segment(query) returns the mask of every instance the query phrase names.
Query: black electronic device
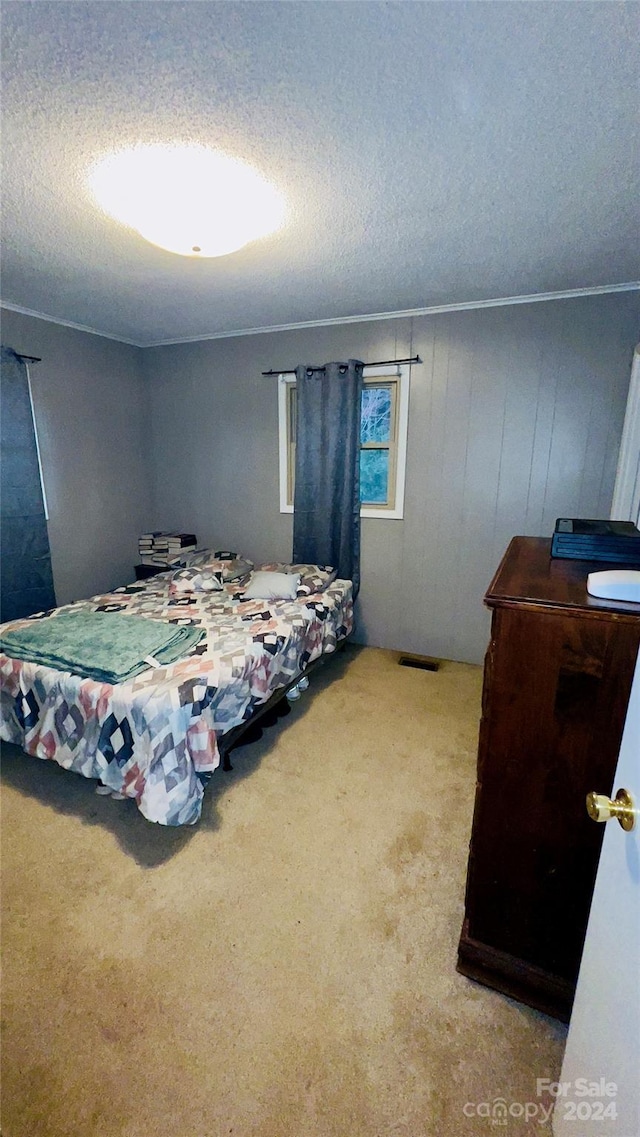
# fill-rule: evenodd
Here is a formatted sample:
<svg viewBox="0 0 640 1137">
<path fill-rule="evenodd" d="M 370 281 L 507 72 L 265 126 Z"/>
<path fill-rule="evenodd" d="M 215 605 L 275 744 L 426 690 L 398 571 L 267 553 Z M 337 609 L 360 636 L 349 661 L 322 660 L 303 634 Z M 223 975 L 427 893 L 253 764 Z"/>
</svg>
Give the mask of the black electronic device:
<svg viewBox="0 0 640 1137">
<path fill-rule="evenodd" d="M 640 530 L 630 521 L 558 518 L 556 522 L 551 548 L 551 556 L 557 558 L 597 561 L 640 567 Z"/>
</svg>

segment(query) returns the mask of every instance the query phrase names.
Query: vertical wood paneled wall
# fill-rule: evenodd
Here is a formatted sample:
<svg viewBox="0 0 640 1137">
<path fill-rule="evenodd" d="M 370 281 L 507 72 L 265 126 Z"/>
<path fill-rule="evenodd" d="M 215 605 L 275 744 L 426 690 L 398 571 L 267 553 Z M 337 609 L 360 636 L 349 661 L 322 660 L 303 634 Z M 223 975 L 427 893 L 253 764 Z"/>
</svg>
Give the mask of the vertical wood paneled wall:
<svg viewBox="0 0 640 1137">
<path fill-rule="evenodd" d="M 154 526 L 194 528 L 202 539 L 236 546 L 257 560 L 291 557 L 291 517 L 278 514 L 277 380 L 261 378 L 261 370 L 356 356 L 366 361 L 418 354 L 424 362 L 412 372 L 405 520 L 364 520 L 358 638 L 370 644 L 479 663 L 486 647 L 489 623 L 481 599 L 509 539 L 516 534 L 550 536 L 557 516 L 608 517 L 611 501 L 634 345 L 640 338 L 640 298 L 633 292 L 600 296 L 217 340 L 146 350 L 143 354 L 151 421 L 155 495 Z"/>
</svg>

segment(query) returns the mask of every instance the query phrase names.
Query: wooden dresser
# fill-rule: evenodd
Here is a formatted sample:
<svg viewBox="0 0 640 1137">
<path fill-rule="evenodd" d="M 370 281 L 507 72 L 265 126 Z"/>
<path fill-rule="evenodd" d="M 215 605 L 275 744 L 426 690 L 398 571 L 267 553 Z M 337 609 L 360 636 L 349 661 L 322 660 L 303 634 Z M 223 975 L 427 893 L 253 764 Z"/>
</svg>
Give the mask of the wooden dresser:
<svg viewBox="0 0 640 1137">
<path fill-rule="evenodd" d="M 510 544 L 484 599 L 493 610 L 491 639 L 485 662 L 476 794 L 468 869 L 464 923 L 459 945 L 458 971 L 557 1017 L 568 1020 L 572 1004 L 604 827 L 588 819 L 584 799 L 590 790 L 610 795 L 640 638 L 640 605 L 595 599 L 586 592 L 586 574 L 613 566 L 601 563 L 551 559 L 549 540 L 516 536 Z"/>
</svg>

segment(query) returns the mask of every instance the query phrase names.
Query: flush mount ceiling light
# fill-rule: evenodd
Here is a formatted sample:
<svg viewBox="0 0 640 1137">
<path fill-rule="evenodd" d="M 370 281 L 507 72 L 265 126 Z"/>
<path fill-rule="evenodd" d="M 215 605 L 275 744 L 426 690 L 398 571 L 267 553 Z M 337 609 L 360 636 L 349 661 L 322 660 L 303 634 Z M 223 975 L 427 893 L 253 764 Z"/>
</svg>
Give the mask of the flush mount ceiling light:
<svg viewBox="0 0 640 1137">
<path fill-rule="evenodd" d="M 198 145 L 161 145 L 141 146 L 108 156 L 96 164 L 89 175 L 89 186 L 99 206 L 111 216 L 137 231 L 150 243 L 177 254 L 201 258 L 222 256 L 238 250 L 248 243 L 275 231 L 283 224 L 286 203 L 279 191 L 251 166 L 239 160 Z"/>
</svg>

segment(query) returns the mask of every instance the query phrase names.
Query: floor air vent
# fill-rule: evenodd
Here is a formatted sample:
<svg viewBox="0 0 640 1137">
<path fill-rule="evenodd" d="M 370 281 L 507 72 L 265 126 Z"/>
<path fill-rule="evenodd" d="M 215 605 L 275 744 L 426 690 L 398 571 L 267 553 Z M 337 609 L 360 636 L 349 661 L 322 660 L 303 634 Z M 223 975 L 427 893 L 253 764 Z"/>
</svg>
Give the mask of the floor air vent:
<svg viewBox="0 0 640 1137">
<path fill-rule="evenodd" d="M 412 655 L 401 655 L 398 661 L 400 666 L 408 667 L 435 672 L 439 670 L 439 661 L 435 659 L 428 657 Z"/>
</svg>

